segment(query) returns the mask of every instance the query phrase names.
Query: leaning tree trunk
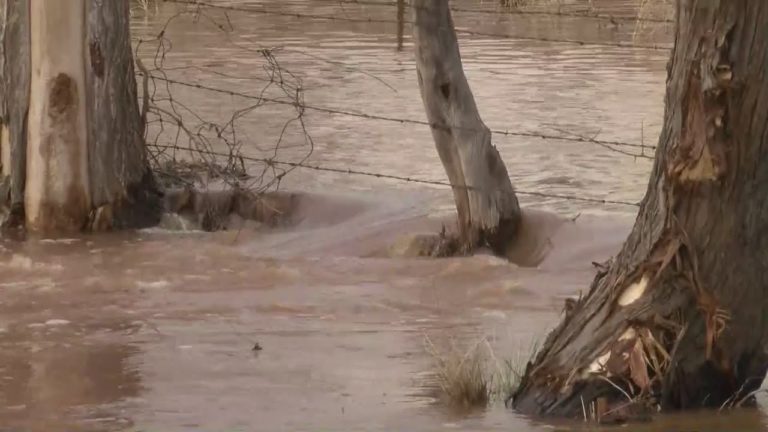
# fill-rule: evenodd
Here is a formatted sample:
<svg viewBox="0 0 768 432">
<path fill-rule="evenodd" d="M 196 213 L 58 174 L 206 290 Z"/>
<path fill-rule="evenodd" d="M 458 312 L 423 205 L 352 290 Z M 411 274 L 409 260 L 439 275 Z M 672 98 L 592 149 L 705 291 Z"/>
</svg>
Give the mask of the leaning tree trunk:
<svg viewBox="0 0 768 432">
<path fill-rule="evenodd" d="M 622 249 L 609 266 L 597 276 L 587 296 L 572 307 L 527 368 L 522 382 L 512 401 L 515 408 L 526 413 L 606 420 L 611 417 L 629 415 L 641 408 L 677 409 L 730 406 L 750 401 L 754 391 L 760 387 L 768 367 L 768 193 L 768 3 L 764 0 L 679 0 L 675 45 L 669 65 L 665 120 L 649 185 L 634 227 Z"/>
<path fill-rule="evenodd" d="M 503 255 L 516 233 L 521 219 L 519 205 L 505 166 L 497 150 L 491 143 L 491 134 L 480 117 L 471 91 L 464 74 L 457 40 L 450 11 L 448 0 L 414 0 L 412 5 L 414 21 L 413 27 L 418 80 L 427 116 L 438 152 L 453 188 L 454 197 L 458 212 L 459 228 L 463 247 L 470 249 L 485 242 L 497 253 Z"/>
<path fill-rule="evenodd" d="M 4 225 L 25 224 L 28 230 L 46 234 L 118 227 L 139 227 L 158 222 L 160 199 L 145 157 L 142 120 L 139 113 L 130 41 L 128 0 L 0 0 L 2 37 L 2 58 L 0 66 L 0 91 L 3 127 L 0 143 L 3 185 L 0 189 L 0 205 L 5 204 L 11 212 Z"/>
</svg>

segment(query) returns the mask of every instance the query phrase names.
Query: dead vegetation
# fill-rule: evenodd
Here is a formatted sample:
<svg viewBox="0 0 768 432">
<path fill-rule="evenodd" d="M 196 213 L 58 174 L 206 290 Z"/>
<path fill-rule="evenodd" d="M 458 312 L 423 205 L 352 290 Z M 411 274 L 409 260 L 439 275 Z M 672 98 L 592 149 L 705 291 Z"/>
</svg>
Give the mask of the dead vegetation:
<svg viewBox="0 0 768 432">
<path fill-rule="evenodd" d="M 490 399 L 492 389 L 491 384 L 492 378 L 487 372 L 486 362 L 487 358 L 484 352 L 480 349 L 481 345 L 477 344 L 466 352 L 457 351 L 455 347 L 447 353 L 439 353 L 434 346 L 430 346 L 430 352 L 435 362 L 435 377 L 441 391 L 441 395 L 446 402 L 455 407 L 463 409 L 477 408 L 486 406 Z"/>
<path fill-rule="evenodd" d="M 438 349 L 429 337 L 425 337 L 426 350 L 433 360 L 434 364 L 433 374 L 439 391 L 438 398 L 449 406 L 459 410 L 470 410 L 485 407 L 491 403 L 507 403 L 517 389 L 521 379 L 524 366 L 535 351 L 537 344 L 532 345 L 530 350 L 520 350 L 510 358 L 500 359 L 487 339 L 483 338 L 475 343 L 468 349 L 461 349 L 455 342 L 450 342 L 446 349 Z"/>
</svg>

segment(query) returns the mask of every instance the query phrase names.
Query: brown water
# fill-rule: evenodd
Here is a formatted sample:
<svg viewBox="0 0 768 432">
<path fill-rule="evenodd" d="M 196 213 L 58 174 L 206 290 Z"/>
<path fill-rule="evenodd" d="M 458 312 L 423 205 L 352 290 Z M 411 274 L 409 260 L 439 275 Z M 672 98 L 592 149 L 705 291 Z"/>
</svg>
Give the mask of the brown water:
<svg viewBox="0 0 768 432">
<path fill-rule="evenodd" d="M 530 247 L 526 255 L 540 264 L 523 268 L 489 256 L 438 260 L 385 257 L 401 234 L 435 231 L 452 208 L 449 189 L 300 169 L 287 176 L 283 188 L 303 191 L 296 227 L 213 233 L 157 229 L 63 240 L 0 244 L 0 430 L 262 431 L 375 430 L 539 430 L 579 428 L 574 424 L 545 425 L 519 416 L 497 404 L 471 415 L 454 412 L 434 397 L 433 360 L 424 348 L 426 337 L 439 346 L 467 347 L 486 337 L 498 357 L 519 357 L 557 321 L 564 299 L 587 287 L 593 273 L 591 262 L 607 259 L 619 246 L 633 220 L 634 207 L 520 196 L 528 211 Z M 175 45 L 166 62 L 169 76 L 250 93 L 258 93 L 263 83 L 241 78 L 259 76 L 263 62 L 244 48 L 286 46 L 277 56 L 283 65 L 304 80 L 306 103 L 393 117 L 423 119 L 410 46 L 397 53 L 394 24 L 369 24 L 234 13 L 228 18 L 234 30 L 225 36 L 200 17 L 182 15 L 165 32 Z M 653 144 L 661 116 L 666 52 L 461 37 L 465 67 L 485 121 L 495 129 L 554 131 L 563 129 L 601 138 Z M 495 140 L 519 190 L 634 201 L 641 198 L 651 163 L 585 144 L 496 136 Z M 309 112 L 306 121 L 315 143 L 311 163 L 432 179 L 444 178 L 426 127 Z M 600 26 L 593 20 L 503 17 L 484 14 L 457 15 L 458 26 L 490 32 L 589 40 L 631 40 L 632 26 Z M 762 410 L 722 414 L 662 417 L 632 430 L 756 431 L 768 429 Z M 270 106 L 255 111 L 239 125 L 249 155 L 276 141 L 287 111 Z M 302 13 L 395 18 L 391 7 L 340 6 L 330 1 L 264 1 L 251 3 Z M 175 87 L 172 94 L 203 117 L 220 120 L 246 104 L 242 99 Z M 179 9 L 164 3 L 156 14 L 135 13 L 135 36 L 150 37 Z M 279 157 L 294 160 L 307 149 L 295 146 L 298 133 L 289 131 Z M 618 2 L 609 2 L 617 13 L 632 13 Z M 554 215 L 582 215 L 573 223 Z M 478 1 L 453 3 L 478 8 Z"/>
</svg>

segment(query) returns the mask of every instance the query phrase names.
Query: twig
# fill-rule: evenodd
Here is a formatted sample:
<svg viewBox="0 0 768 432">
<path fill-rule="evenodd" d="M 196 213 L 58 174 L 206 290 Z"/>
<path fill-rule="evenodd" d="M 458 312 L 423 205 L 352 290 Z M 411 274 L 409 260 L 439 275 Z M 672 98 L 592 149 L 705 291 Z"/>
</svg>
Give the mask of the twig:
<svg viewBox="0 0 768 432">
<path fill-rule="evenodd" d="M 609 379 L 608 378 L 601 375 L 596 375 L 598 378 L 603 380 L 607 382 L 612 386 L 621 392 L 628 400 L 628 401 L 632 402 L 633 400 L 626 391 Z"/>
</svg>

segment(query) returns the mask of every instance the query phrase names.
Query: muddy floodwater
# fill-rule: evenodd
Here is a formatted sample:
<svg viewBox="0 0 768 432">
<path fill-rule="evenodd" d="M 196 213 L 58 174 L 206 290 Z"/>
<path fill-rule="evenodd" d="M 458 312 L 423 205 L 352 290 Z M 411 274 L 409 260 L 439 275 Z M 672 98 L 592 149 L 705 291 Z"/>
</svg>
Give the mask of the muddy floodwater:
<svg viewBox="0 0 768 432">
<path fill-rule="evenodd" d="M 594 274 L 592 263 L 605 261 L 617 250 L 632 224 L 651 166 L 651 160 L 629 156 L 591 143 L 551 140 L 529 136 L 497 134 L 493 135 L 526 210 L 528 244 L 518 266 L 488 255 L 436 260 L 398 256 L 404 235 L 438 231 L 453 210 L 449 187 L 299 168 L 286 175 L 279 188 L 299 193 L 291 224 L 211 233 L 169 227 L 67 239 L 0 243 L 0 431 L 452 431 L 534 431 L 580 429 L 578 422 L 549 424 L 519 416 L 495 402 L 482 411 L 458 412 L 440 401 L 434 377 L 434 360 L 425 346 L 468 348 L 485 338 L 498 358 L 522 359 L 559 319 L 565 299 L 587 289 Z M 379 117 L 424 120 L 407 25 L 403 51 L 397 51 L 396 23 L 396 8 L 315 0 L 223 2 L 282 13 L 272 14 L 206 9 L 191 12 L 187 6 L 169 3 L 132 12 L 135 43 L 162 35 L 173 44 L 162 65 L 168 78 L 256 96 L 265 88 L 263 48 L 272 48 L 280 66 L 302 80 L 304 103 L 378 118 L 308 110 L 302 115 L 313 145 L 309 164 L 430 180 L 445 179 L 427 126 L 383 120 Z M 489 34 L 653 45 L 671 43 L 668 25 L 566 17 L 457 12 L 455 18 L 466 72 L 484 120 L 493 130 L 587 137 L 654 146 L 662 117 L 667 51 L 496 37 Z M 764 409 L 721 413 L 664 416 L 626 430 L 669 431 L 768 431 Z M 264 105 L 238 121 L 243 153 L 258 156 L 273 152 L 291 107 Z M 190 109 L 182 115 L 224 121 L 254 100 L 166 83 L 157 92 L 169 92 Z M 564 10 L 586 11 L 585 3 L 621 17 L 638 13 L 629 1 L 562 1 Z M 308 151 L 295 123 L 288 126 L 276 156 L 298 162 Z M 499 2 L 453 1 L 460 8 L 493 12 Z M 144 43 L 138 52 L 149 69 L 157 64 L 155 45 Z M 627 151 L 652 155 L 650 150 L 632 147 Z"/>
</svg>

